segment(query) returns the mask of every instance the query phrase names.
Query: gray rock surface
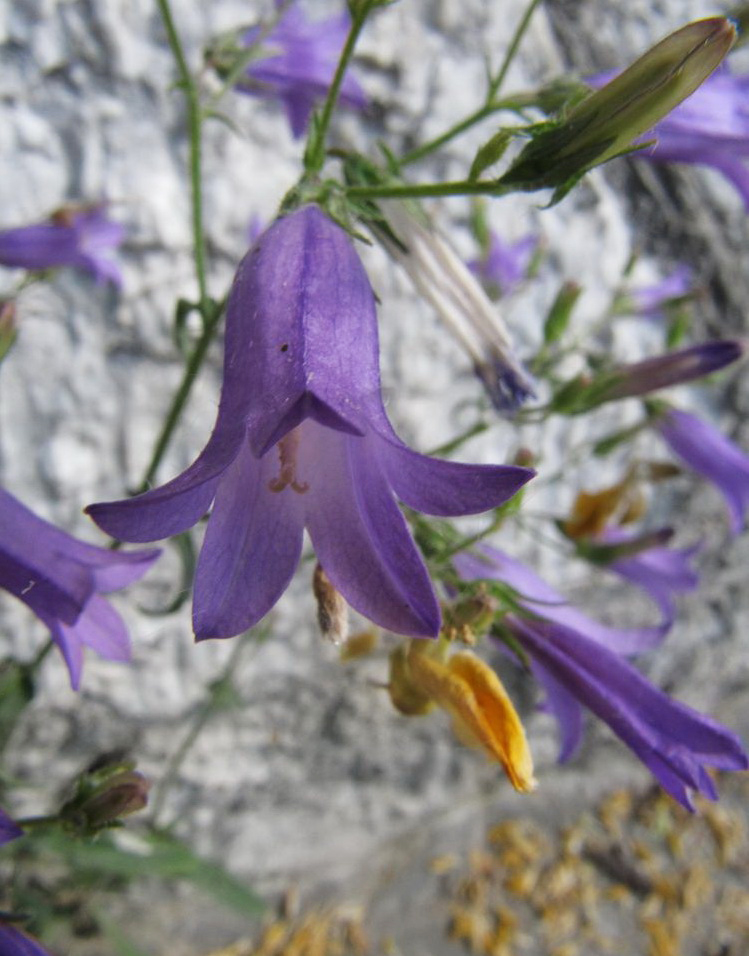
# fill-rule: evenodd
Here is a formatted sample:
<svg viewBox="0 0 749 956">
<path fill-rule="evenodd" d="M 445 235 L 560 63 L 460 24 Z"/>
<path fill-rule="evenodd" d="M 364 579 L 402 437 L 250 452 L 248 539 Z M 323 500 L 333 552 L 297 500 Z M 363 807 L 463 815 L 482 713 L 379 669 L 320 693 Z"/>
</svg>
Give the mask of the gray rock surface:
<svg viewBox="0 0 749 956">
<path fill-rule="evenodd" d="M 0 10 L 0 126 L 3 130 L 2 227 L 37 220 L 65 201 L 106 197 L 129 232 L 121 257 L 126 281 L 121 296 L 68 273 L 22 295 L 19 342 L 0 374 L 0 476 L 3 486 L 50 519 L 88 540 L 105 543 L 80 510 L 88 502 L 120 496 L 139 481 L 182 369 L 170 332 L 175 298 L 195 296 L 187 193 L 184 109 L 162 27 L 152 0 L 15 0 Z M 395 714 L 382 690 L 388 644 L 368 661 L 343 665 L 315 633 L 309 564 L 305 564 L 271 618 L 272 638 L 245 652 L 234 674 L 242 705 L 213 720 L 192 749 L 164 800 L 163 815 L 201 851 L 269 892 L 297 882 L 311 894 L 345 891 L 378 900 L 381 921 L 399 920 L 416 953 L 438 952 L 429 934 L 429 907 L 420 905 L 418 867 L 433 853 L 470 842 L 489 820 L 521 807 L 498 771 L 456 743 L 441 717 L 412 721 Z M 537 340 L 539 321 L 563 278 L 574 278 L 586 287 L 577 318 L 583 328 L 602 312 L 633 248 L 646 250 L 637 268 L 644 283 L 686 257 L 711 290 L 700 319 L 710 331 L 745 329 L 747 220 L 738 200 L 709 174 L 621 166 L 595 174 L 561 206 L 542 211 L 536 196 L 505 199 L 491 209 L 491 223 L 512 239 L 534 229 L 544 235 L 549 254 L 538 280 L 501 306 L 522 349 Z M 28 785 L 17 794 L 25 813 L 44 809 L 53 786 L 101 751 L 125 746 L 155 781 L 232 651 L 233 641 L 193 645 L 187 606 L 167 617 L 143 613 L 170 601 L 178 568 L 175 553 L 170 550 L 145 583 L 114 599 L 130 623 L 136 655 L 129 669 L 88 657 L 81 694 L 72 694 L 60 659 L 50 657 L 41 673 L 40 692 L 13 740 L 11 770 Z M 377 105 L 366 125 L 344 116 L 336 128 L 341 143 L 367 145 L 383 134 L 396 146 L 426 139 L 475 106 L 483 86 L 483 53 L 498 60 L 523 9 L 521 0 L 426 0 L 383 9 L 362 38 L 359 75 Z M 676 694 L 746 732 L 748 666 L 741 644 L 747 621 L 747 539 L 728 543 L 722 506 L 714 492 L 685 481 L 669 499 L 673 515 L 690 509 L 684 542 L 704 533 L 703 588 L 682 602 L 682 617 L 666 648 L 649 663 L 651 673 Z M 389 413 L 402 438 L 422 451 L 455 437 L 468 420 L 464 404 L 483 400 L 464 355 L 380 249 L 361 249 L 381 303 L 382 364 Z M 297 175 L 300 152 L 277 105 L 231 96 L 224 104 L 236 130 L 214 121 L 205 127 L 205 211 L 212 294 L 222 294 L 246 245 L 251 215 L 268 220 Z M 566 68 L 585 71 L 623 64 L 661 35 L 713 7 L 688 0 L 619 4 L 612 0 L 555 0 L 537 14 L 508 80 L 508 90 L 546 81 Z M 647 775 L 606 732 L 596 729 L 571 767 L 557 768 L 554 727 L 519 683 L 541 782 L 532 812 L 565 816 L 616 783 L 645 782 Z M 168 952 L 188 954 L 227 941 L 240 929 L 223 915 L 178 895 L 137 916 L 145 941 L 180 926 Z M 613 620 L 631 613 L 631 596 L 566 566 L 528 535 L 508 530 L 504 540 L 565 590 Z M 202 448 L 214 418 L 220 384 L 220 347 L 217 342 L 159 473 L 162 480 L 180 472 Z M 555 471 L 563 442 L 585 439 L 587 425 L 521 431 L 502 421 L 463 450 L 466 460 L 504 461 L 523 443 L 539 451 L 541 465 Z M 175 18 L 194 68 L 206 37 L 266 12 L 271 4 L 174 0 Z M 46 637 L 24 608 L 0 602 L 1 649 L 29 659 Z M 601 464 L 582 461 L 561 495 L 542 486 L 529 494 L 530 509 L 560 511 L 579 488 L 601 486 L 611 475 Z M 461 175 L 492 124 L 452 144 L 417 174 Z M 472 254 L 465 202 L 451 201 L 430 207 L 466 258 Z M 716 415 L 740 439 L 749 394 L 740 382 Z M 637 332 L 616 333 L 624 354 L 639 354 Z M 338 4 L 309 3 L 319 15 Z"/>
</svg>

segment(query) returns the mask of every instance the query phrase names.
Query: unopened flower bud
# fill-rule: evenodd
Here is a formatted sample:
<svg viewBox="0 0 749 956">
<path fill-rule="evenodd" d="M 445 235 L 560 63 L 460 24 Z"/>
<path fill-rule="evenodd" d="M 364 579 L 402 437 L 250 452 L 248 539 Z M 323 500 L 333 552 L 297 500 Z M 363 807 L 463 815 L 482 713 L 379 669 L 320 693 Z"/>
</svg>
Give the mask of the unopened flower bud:
<svg viewBox="0 0 749 956">
<path fill-rule="evenodd" d="M 317 618 L 319 627 L 323 637 L 337 646 L 343 644 L 348 635 L 348 606 L 345 600 L 332 584 L 319 563 L 317 563 L 313 577 L 313 591 L 317 604 Z"/>
<path fill-rule="evenodd" d="M 8 300 L 0 300 L 0 362 L 3 359 L 13 344 L 17 335 L 16 318 L 16 306 L 14 300 L 10 299 Z"/>
<path fill-rule="evenodd" d="M 97 791 L 80 806 L 79 811 L 84 817 L 88 829 L 95 830 L 110 825 L 122 817 L 144 809 L 147 804 L 151 783 L 140 773 L 133 770 L 127 770 L 113 776 Z"/>
<path fill-rule="evenodd" d="M 725 17 L 713 17 L 688 24 L 665 38 L 602 88 L 593 93 L 572 109 L 558 126 L 539 132 L 525 148 L 506 174 L 498 180 L 498 186 L 527 190 L 555 187 L 559 199 L 579 177 L 589 169 L 631 149 L 636 140 L 697 89 L 721 62 L 736 40 L 735 25 Z"/>
</svg>

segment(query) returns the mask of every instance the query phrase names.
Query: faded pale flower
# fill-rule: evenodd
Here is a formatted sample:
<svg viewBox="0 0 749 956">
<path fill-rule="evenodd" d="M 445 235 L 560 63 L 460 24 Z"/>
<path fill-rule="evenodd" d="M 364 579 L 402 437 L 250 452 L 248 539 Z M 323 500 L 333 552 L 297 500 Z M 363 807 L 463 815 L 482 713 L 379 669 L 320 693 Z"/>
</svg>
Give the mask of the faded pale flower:
<svg viewBox="0 0 749 956">
<path fill-rule="evenodd" d="M 122 283 L 121 272 L 111 253 L 123 242 L 125 227 L 107 218 L 105 204 L 64 207 L 42 223 L 0 231 L 0 265 L 31 270 L 43 270 L 67 266 L 81 269 L 89 273 L 97 283 L 110 282 L 119 287 Z"/>
<path fill-rule="evenodd" d="M 746 511 L 749 506 L 749 457 L 736 445 L 706 421 L 693 414 L 671 408 L 654 417 L 651 423 L 675 455 L 688 467 L 716 486 L 723 496 L 728 507 L 732 534 L 738 534 L 744 525 Z"/>
<path fill-rule="evenodd" d="M 425 567 L 395 500 L 428 514 L 450 516 L 481 512 L 505 502 L 533 475 L 519 467 L 472 466 L 429 458 L 411 451 L 394 434 L 381 400 L 375 300 L 369 281 L 348 235 L 317 207 L 310 204 L 276 221 L 260 238 L 239 266 L 228 303 L 223 387 L 216 425 L 206 448 L 186 472 L 165 485 L 131 500 L 92 505 L 88 511 L 101 527 L 121 540 L 148 541 L 179 533 L 194 525 L 215 501 L 196 571 L 193 618 L 197 639 L 233 636 L 252 626 L 270 610 L 287 587 L 299 561 L 305 527 L 327 579 L 352 607 L 384 628 L 414 636 L 435 636 L 440 628 L 440 608 Z"/>
<path fill-rule="evenodd" d="M 475 372 L 485 386 L 494 405 L 501 411 L 513 410 L 534 394 L 533 382 L 514 352 L 508 331 L 499 312 L 499 306 L 490 300 L 475 277 L 443 235 L 416 216 L 424 217 L 420 211 L 412 213 L 399 201 L 383 201 L 380 205 L 402 247 L 393 242 L 385 235 L 379 235 L 389 253 L 403 266 L 417 290 L 433 307 L 446 326 L 463 346 L 473 362 Z"/>
<path fill-rule="evenodd" d="M 347 11 L 331 18 L 310 22 L 298 6 L 292 3 L 282 14 L 274 28 L 262 41 L 263 56 L 248 65 L 244 78 L 235 85 L 239 91 L 258 97 L 282 100 L 294 137 L 299 139 L 306 130 L 312 110 L 323 100 L 328 91 L 349 30 L 350 18 Z M 362 109 L 367 105 L 366 95 L 350 70 L 346 72 L 339 95 L 339 103 L 353 108 Z M 258 42 L 261 29 L 256 27 L 245 33 L 244 43 L 248 46 Z"/>
<path fill-rule="evenodd" d="M 579 745 L 583 731 L 581 706 L 586 707 L 607 724 L 653 773 L 665 790 L 688 809 L 693 809 L 693 791 L 715 800 L 717 793 L 706 768 L 741 770 L 749 768 L 749 760 L 738 736 L 711 718 L 666 696 L 623 658 L 658 645 L 665 629 L 618 630 L 601 626 L 564 602 L 563 598 L 526 567 L 498 550 L 484 545 L 479 555 L 459 555 L 454 562 L 463 579 L 496 579 L 513 587 L 528 614 L 512 613 L 505 616 L 502 623 L 529 658 L 533 672 L 547 693 L 547 706 L 558 721 L 562 737 L 561 760 L 568 759 Z"/>
<path fill-rule="evenodd" d="M 38 517 L 4 490 L 0 488 L 0 587 L 24 602 L 49 629 L 66 662 L 74 690 L 79 686 L 83 661 L 83 649 L 86 645 L 108 660 L 125 661 L 130 659 L 130 643 L 125 625 L 118 613 L 101 595 L 124 587 L 143 576 L 161 552 L 153 549 L 133 552 L 113 551 L 84 543 Z"/>
</svg>

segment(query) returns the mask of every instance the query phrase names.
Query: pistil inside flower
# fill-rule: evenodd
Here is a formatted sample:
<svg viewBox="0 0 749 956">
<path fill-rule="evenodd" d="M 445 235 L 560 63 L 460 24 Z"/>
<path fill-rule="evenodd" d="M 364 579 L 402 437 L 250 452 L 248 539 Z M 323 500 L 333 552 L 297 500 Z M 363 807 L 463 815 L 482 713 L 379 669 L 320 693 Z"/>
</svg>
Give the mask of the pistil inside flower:
<svg viewBox="0 0 749 956">
<path fill-rule="evenodd" d="M 297 454 L 300 440 L 299 429 L 295 428 L 281 439 L 277 445 L 279 456 L 280 469 L 278 477 L 268 481 L 268 488 L 276 494 L 289 487 L 298 494 L 305 494 L 309 489 L 309 483 L 297 481 L 296 474 Z"/>
</svg>

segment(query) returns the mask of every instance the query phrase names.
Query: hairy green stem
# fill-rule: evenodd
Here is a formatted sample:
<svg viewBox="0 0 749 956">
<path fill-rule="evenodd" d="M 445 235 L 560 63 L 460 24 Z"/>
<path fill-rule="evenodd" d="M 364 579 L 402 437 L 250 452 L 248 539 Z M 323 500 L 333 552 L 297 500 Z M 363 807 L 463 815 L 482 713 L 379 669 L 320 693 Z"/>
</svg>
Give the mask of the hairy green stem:
<svg viewBox="0 0 749 956">
<path fill-rule="evenodd" d="M 514 191 L 514 187 L 500 187 L 494 181 L 480 182 L 465 180 L 451 182 L 420 184 L 397 183 L 366 186 L 354 186 L 346 189 L 346 194 L 350 199 L 419 198 L 436 198 L 457 195 L 488 195 L 499 196 Z"/>
</svg>

